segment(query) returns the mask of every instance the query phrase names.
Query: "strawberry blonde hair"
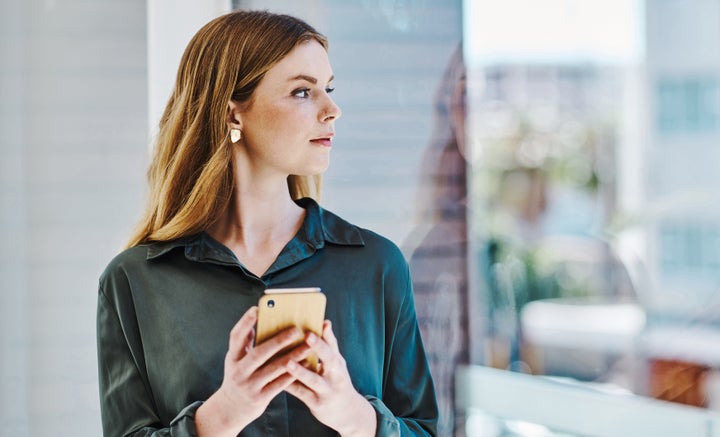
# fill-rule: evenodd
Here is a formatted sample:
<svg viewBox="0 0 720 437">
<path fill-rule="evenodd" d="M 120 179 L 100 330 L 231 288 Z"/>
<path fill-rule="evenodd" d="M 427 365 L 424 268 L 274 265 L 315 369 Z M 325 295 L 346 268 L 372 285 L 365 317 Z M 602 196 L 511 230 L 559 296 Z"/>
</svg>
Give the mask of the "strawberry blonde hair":
<svg viewBox="0 0 720 437">
<path fill-rule="evenodd" d="M 231 99 L 240 103 L 250 101 L 254 91 L 266 73 L 299 44 L 311 40 L 317 41 L 327 50 L 327 39 L 305 22 L 294 17 L 261 11 L 237 11 L 216 18 L 200 29 L 190 41 L 181 59 L 174 89 L 161 118 L 152 160 L 148 172 L 149 196 L 144 216 L 131 236 L 128 247 L 154 241 L 168 241 L 200 232 L 208 228 L 228 206 L 234 189 L 233 156 L 226 119 L 228 103 Z M 305 176 L 290 175 L 288 179 L 288 187 L 292 198 L 319 197 L 321 186 L 321 175 Z"/>
</svg>

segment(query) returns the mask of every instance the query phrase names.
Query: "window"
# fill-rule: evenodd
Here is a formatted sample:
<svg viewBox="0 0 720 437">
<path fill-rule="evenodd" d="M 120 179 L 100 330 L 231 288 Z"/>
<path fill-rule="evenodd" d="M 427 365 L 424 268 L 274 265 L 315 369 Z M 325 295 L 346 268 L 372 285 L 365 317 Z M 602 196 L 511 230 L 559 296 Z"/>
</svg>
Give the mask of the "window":
<svg viewBox="0 0 720 437">
<path fill-rule="evenodd" d="M 666 78 L 659 80 L 657 88 L 657 122 L 659 132 L 664 134 L 685 133 L 694 133 L 711 132 L 717 130 L 720 113 L 720 97 L 717 80 L 713 78 L 692 78 L 674 79 Z"/>
<path fill-rule="evenodd" d="M 659 235 L 661 260 L 660 264 L 663 271 L 663 276 L 674 276 L 691 274 L 707 277 L 716 277 L 720 264 L 720 229 L 716 224 L 699 222 L 692 220 L 665 220 L 659 228 Z"/>
</svg>

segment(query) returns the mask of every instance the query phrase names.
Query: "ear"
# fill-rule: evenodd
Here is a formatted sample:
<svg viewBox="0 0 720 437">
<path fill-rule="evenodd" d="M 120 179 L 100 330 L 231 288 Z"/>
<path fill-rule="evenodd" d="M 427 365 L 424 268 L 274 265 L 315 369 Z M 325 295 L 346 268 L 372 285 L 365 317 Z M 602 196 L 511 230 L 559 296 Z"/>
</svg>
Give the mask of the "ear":
<svg viewBox="0 0 720 437">
<path fill-rule="evenodd" d="M 226 115 L 226 123 L 229 129 L 238 129 L 242 130 L 241 110 L 240 104 L 232 100 L 228 101 L 228 107 Z"/>
</svg>

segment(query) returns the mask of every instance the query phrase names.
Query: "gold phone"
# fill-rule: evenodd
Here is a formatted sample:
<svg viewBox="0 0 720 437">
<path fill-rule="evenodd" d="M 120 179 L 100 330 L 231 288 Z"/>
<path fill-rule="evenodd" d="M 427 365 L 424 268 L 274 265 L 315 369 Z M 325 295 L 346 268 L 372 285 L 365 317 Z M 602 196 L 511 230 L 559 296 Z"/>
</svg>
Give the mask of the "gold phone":
<svg viewBox="0 0 720 437">
<path fill-rule="evenodd" d="M 318 287 L 302 288 L 266 289 L 264 295 L 259 299 L 258 308 L 258 315 L 256 331 L 256 344 L 259 344 L 281 331 L 296 325 L 304 333 L 311 331 L 321 338 L 326 304 L 326 297 Z M 318 356 L 313 353 L 306 359 L 308 368 L 318 372 Z M 305 339 L 302 334 L 288 349 L 301 343 Z"/>
</svg>

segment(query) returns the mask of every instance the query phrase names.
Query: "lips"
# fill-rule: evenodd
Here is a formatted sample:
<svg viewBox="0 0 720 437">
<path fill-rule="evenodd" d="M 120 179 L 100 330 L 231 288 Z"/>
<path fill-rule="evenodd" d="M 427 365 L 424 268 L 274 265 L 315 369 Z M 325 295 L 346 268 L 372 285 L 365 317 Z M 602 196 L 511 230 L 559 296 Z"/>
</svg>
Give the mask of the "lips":
<svg viewBox="0 0 720 437">
<path fill-rule="evenodd" d="M 331 147 L 332 145 L 332 141 L 334 136 L 333 132 L 329 134 L 325 135 L 322 136 L 311 140 L 312 143 L 323 147 Z"/>
</svg>

